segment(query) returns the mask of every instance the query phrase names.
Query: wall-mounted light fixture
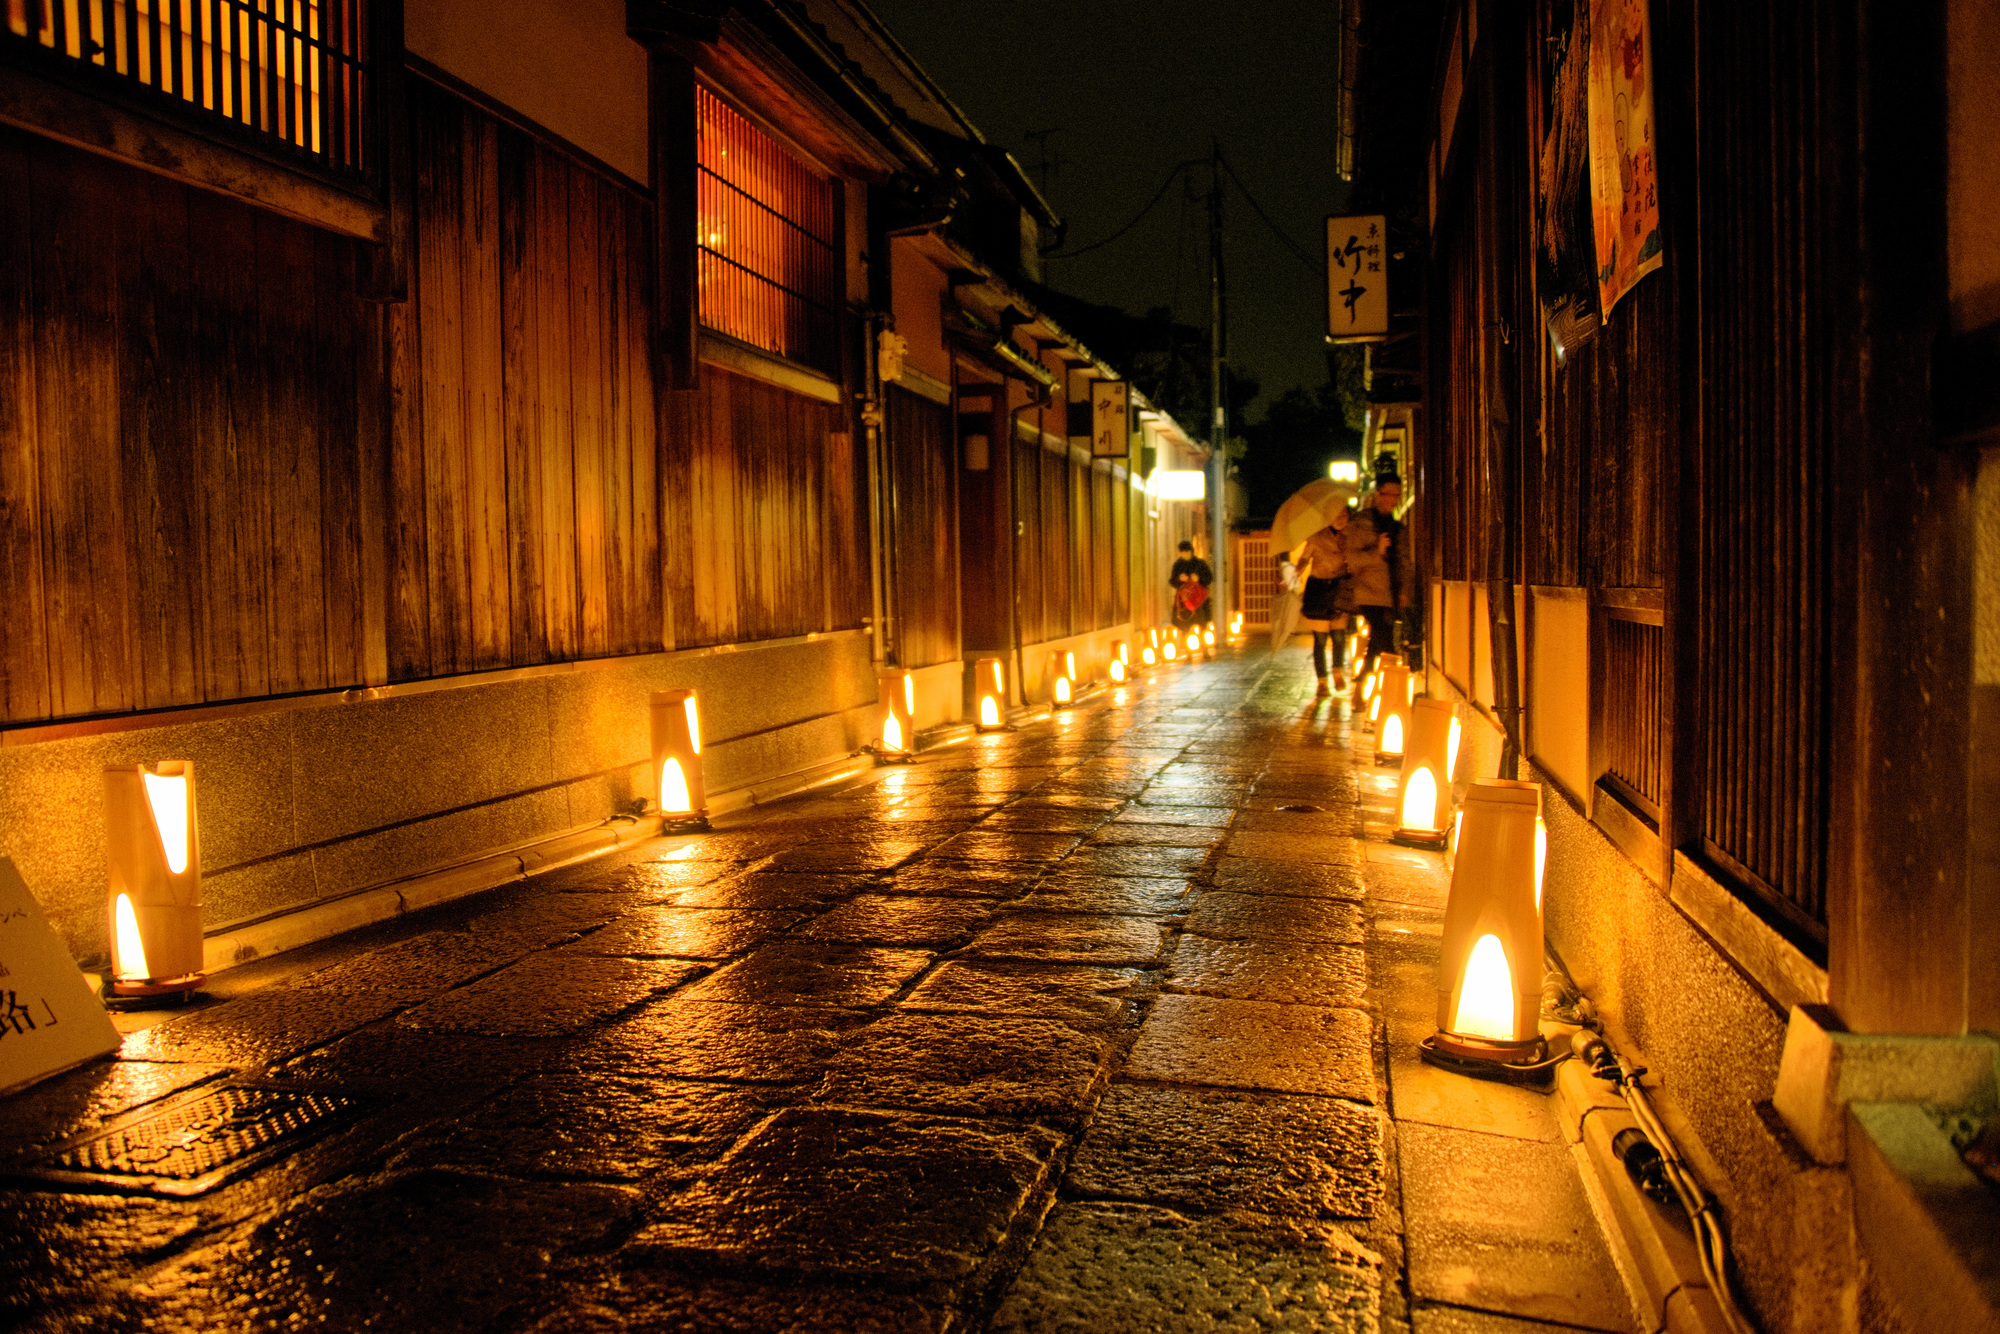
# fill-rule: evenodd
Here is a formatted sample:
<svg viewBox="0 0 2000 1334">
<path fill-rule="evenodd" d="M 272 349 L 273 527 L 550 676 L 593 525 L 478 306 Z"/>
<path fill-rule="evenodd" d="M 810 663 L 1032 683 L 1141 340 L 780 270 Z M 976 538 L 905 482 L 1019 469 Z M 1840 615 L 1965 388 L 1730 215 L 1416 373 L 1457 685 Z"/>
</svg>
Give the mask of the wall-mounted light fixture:
<svg viewBox="0 0 2000 1334">
<path fill-rule="evenodd" d="M 1352 460 L 1335 460 L 1329 463 L 1329 476 L 1331 481 L 1354 483 L 1359 480 L 1359 464 Z"/>
<path fill-rule="evenodd" d="M 976 731 L 1004 731 L 1006 693 L 1003 661 L 995 656 L 977 659 L 974 671 L 976 706 Z"/>
<path fill-rule="evenodd" d="M 109 769 L 105 771 L 108 884 L 107 906 L 114 995 L 129 996 L 161 995 L 194 990 L 203 980 L 203 940 L 200 897 L 200 857 L 192 761 L 162 761 L 149 768 L 143 764 Z"/>
<path fill-rule="evenodd" d="M 651 745 L 655 779 L 655 796 L 664 831 L 708 829 L 702 756 L 702 737 L 696 692 L 689 688 L 653 692 L 650 697 Z"/>
<path fill-rule="evenodd" d="M 1196 501 L 1204 499 L 1206 476 L 1203 470 L 1188 470 L 1156 469 L 1152 475 L 1151 480 L 1155 496 L 1160 500 L 1179 501 Z"/>
<path fill-rule="evenodd" d="M 1394 836 L 1397 841 L 1441 849 L 1447 838 L 1452 807 L 1452 776 L 1461 726 L 1451 702 L 1426 698 L 1412 704 L 1410 732 L 1403 762 L 1398 797 L 1398 824 Z"/>
<path fill-rule="evenodd" d="M 878 673 L 878 693 L 883 709 L 876 754 L 879 763 L 908 763 L 914 758 L 914 676 L 908 670 L 893 669 Z"/>
<path fill-rule="evenodd" d="M 1432 1063 L 1484 1077 L 1523 1078 L 1538 1076 L 1546 1067 L 1547 1049 L 1538 1027 L 1543 968 L 1542 882 L 1547 839 L 1540 815 L 1541 791 L 1539 784 L 1487 778 L 1471 784 L 1458 823 L 1451 889 L 1445 915 L 1438 984 L 1437 1034 L 1423 1043 L 1423 1057 Z"/>
</svg>

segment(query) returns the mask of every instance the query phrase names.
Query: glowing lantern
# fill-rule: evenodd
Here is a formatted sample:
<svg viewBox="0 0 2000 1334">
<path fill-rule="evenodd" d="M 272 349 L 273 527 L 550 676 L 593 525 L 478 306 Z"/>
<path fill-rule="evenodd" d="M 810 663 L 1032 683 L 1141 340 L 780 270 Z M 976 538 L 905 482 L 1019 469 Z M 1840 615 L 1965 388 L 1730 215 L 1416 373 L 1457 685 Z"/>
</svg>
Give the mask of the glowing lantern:
<svg viewBox="0 0 2000 1334">
<path fill-rule="evenodd" d="M 1215 633 L 1212 626 L 1205 626 L 1201 633 L 1202 644 L 1212 649 L 1216 641 Z"/>
<path fill-rule="evenodd" d="M 1117 661 L 1129 666 L 1130 658 L 1128 642 L 1124 640 L 1117 640 L 1114 646 L 1114 655 Z"/>
<path fill-rule="evenodd" d="M 1162 651 L 1165 661 L 1172 662 L 1177 659 L 1178 653 L 1176 642 L 1170 638 L 1163 643 Z"/>
<path fill-rule="evenodd" d="M 1424 1058 L 1445 1066 L 1505 1076 L 1507 1067 L 1536 1066 L 1547 1054 L 1538 1026 L 1544 946 L 1540 902 L 1541 792 L 1538 784 L 1497 779 L 1476 781 L 1469 790 L 1458 829 L 1455 861 L 1442 938 L 1436 1035 L 1424 1043 Z"/>
<path fill-rule="evenodd" d="M 1201 637 L 1198 632 L 1190 631 L 1186 640 L 1186 649 L 1190 656 L 1196 654 L 1201 646 Z"/>
<path fill-rule="evenodd" d="M 1154 646 L 1149 644 L 1142 648 L 1141 659 L 1143 665 L 1149 667 L 1157 665 L 1158 661 L 1158 655 Z"/>
<path fill-rule="evenodd" d="M 1006 697 L 1004 668 L 1001 659 L 994 657 L 978 658 L 974 668 L 974 690 L 976 701 L 976 730 L 981 731 L 993 731 L 1005 729 L 1004 704 Z"/>
<path fill-rule="evenodd" d="M 707 828 L 700 720 L 696 694 L 691 688 L 652 692 L 650 706 L 651 740 L 657 803 L 664 827 L 677 829 Z"/>
<path fill-rule="evenodd" d="M 163 761 L 150 768 L 140 765 L 105 770 L 107 854 L 109 876 L 108 908 L 114 995 L 156 995 L 194 990 L 203 980 L 203 941 L 200 898 L 200 862 L 192 762 Z"/>
<path fill-rule="evenodd" d="M 1077 678 L 1076 658 L 1074 652 L 1066 652 L 1062 655 L 1063 661 L 1062 675 L 1074 683 Z"/>
<path fill-rule="evenodd" d="M 1371 703 L 1370 719 L 1376 722 L 1376 762 L 1400 761 L 1405 749 L 1411 723 L 1410 673 L 1398 658 L 1382 667 L 1375 698 Z"/>
<path fill-rule="evenodd" d="M 1453 706 L 1446 700 L 1423 699 L 1413 705 L 1398 799 L 1399 819 L 1395 839 L 1440 848 L 1445 841 L 1450 809 L 1453 739 L 1459 726 Z"/>
<path fill-rule="evenodd" d="M 1121 659 L 1114 657 L 1109 664 L 1108 672 L 1110 680 L 1114 683 L 1123 684 L 1127 679 L 1127 670 L 1125 662 Z"/>
<path fill-rule="evenodd" d="M 886 763 L 908 762 L 913 758 L 915 729 L 914 720 L 914 676 L 906 670 L 890 670 L 878 673 L 878 696 L 884 705 L 883 718 L 877 750 L 877 760 Z"/>
</svg>

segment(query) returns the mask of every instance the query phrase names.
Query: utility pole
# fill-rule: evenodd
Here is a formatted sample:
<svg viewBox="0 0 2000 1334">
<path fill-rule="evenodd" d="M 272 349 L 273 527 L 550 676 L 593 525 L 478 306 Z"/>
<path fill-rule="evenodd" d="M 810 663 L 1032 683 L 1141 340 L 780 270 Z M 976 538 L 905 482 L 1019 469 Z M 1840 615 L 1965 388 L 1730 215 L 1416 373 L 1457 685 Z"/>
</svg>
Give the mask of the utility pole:
<svg viewBox="0 0 2000 1334">
<path fill-rule="evenodd" d="M 1205 485 L 1210 524 L 1211 564 L 1215 575 L 1210 607 L 1228 596 L 1226 490 L 1228 460 L 1225 453 L 1227 411 L 1224 389 L 1224 278 L 1222 244 L 1223 169 L 1219 141 L 1212 141 L 1212 180 L 1209 203 L 1211 292 L 1211 452 Z M 1228 611 L 1220 610 L 1215 613 L 1226 629 Z"/>
</svg>

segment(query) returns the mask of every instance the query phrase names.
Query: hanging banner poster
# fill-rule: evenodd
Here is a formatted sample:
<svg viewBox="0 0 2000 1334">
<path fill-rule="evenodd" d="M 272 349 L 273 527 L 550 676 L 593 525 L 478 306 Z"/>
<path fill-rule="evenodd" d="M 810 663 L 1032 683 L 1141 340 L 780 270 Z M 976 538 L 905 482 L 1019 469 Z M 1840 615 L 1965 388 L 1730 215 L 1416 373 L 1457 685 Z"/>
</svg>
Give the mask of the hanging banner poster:
<svg viewBox="0 0 2000 1334">
<path fill-rule="evenodd" d="M 1328 273 L 1327 336 L 1333 342 L 1377 340 L 1389 333 L 1389 295 L 1385 255 L 1386 215 L 1326 218 L 1327 269 Z"/>
<path fill-rule="evenodd" d="M 1658 203 L 1648 0 L 1590 0 L 1589 136 L 1599 305 L 1606 318 L 1619 298 L 1663 262 Z"/>
<path fill-rule="evenodd" d="M 1537 287 L 1543 307 L 1544 327 L 1559 365 L 1594 335 L 1599 324 L 1596 251 L 1589 165 L 1588 69 L 1590 0 L 1549 0 L 1542 12 L 1541 146 L 1537 177 Z"/>
</svg>

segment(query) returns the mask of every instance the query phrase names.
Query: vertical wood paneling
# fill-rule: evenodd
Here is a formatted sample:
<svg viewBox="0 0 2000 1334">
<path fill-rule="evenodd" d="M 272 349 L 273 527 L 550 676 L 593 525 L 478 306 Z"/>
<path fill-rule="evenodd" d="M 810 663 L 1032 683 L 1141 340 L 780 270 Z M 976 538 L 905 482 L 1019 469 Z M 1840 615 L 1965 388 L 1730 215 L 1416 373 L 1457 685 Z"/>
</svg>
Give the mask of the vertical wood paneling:
<svg viewBox="0 0 2000 1334">
<path fill-rule="evenodd" d="M 560 661 L 580 655 L 579 591 L 570 353 L 570 289 L 567 279 L 570 248 L 570 168 L 562 158 L 522 139 L 522 151 L 533 157 L 533 201 L 522 209 L 535 227 L 533 242 L 524 248 L 534 264 L 532 283 L 535 317 L 535 342 L 522 356 L 533 361 L 522 379 L 535 396 L 534 471 L 524 474 L 524 491 L 538 491 L 542 527 L 522 534 L 523 540 L 538 547 L 539 618 L 545 630 L 546 656 Z"/>
<path fill-rule="evenodd" d="M 432 652 L 418 674 L 439 676 L 472 669 L 470 602 L 470 526 L 465 504 L 469 491 L 465 416 L 463 300 L 461 243 L 464 211 L 462 153 L 464 115 L 456 101 L 434 96 L 411 101 L 424 112 L 415 159 L 418 197 L 417 292 L 420 316 L 421 439 L 427 542 L 427 598 Z"/>
<path fill-rule="evenodd" d="M 885 407 L 895 501 L 894 563 L 898 579 L 897 662 L 911 669 L 960 659 L 959 565 L 957 471 L 950 410 L 898 387 L 885 388 Z"/>
<path fill-rule="evenodd" d="M 598 270 L 599 230 L 597 176 L 581 170 L 570 171 L 568 283 L 570 311 L 570 392 L 576 509 L 576 542 L 579 576 L 578 630 L 579 652 L 585 656 L 601 655 L 611 649 L 606 551 L 610 536 L 605 502 L 608 425 L 602 280 Z"/>
<path fill-rule="evenodd" d="M 459 244 L 464 430 L 467 624 L 463 640 L 469 666 L 490 669 L 510 662 L 510 590 L 506 500 L 508 484 L 504 443 L 503 383 L 504 343 L 502 307 L 498 126 L 489 116 L 465 115 L 460 161 L 462 201 Z"/>
<path fill-rule="evenodd" d="M 7 633 L 0 636 L 0 718 L 40 718 L 51 713 L 46 605 L 42 551 L 44 521 L 38 463 L 41 432 L 38 409 L 33 240 L 31 155 L 20 137 L 0 134 L 0 176 L 16 184 L 0 194 L 0 604 L 9 608 Z"/>
</svg>

